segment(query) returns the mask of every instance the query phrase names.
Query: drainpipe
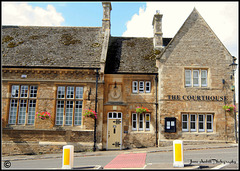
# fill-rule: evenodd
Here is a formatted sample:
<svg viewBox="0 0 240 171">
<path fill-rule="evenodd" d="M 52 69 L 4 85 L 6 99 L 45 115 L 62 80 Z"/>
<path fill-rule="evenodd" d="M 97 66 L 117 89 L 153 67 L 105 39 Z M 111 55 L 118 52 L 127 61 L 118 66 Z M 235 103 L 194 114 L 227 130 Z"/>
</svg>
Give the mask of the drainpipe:
<svg viewBox="0 0 240 171">
<path fill-rule="evenodd" d="M 157 117 L 158 107 L 158 101 L 157 97 L 158 97 L 157 91 L 158 83 L 158 75 L 155 76 L 155 81 L 156 95 L 156 104 L 155 102 L 156 108 L 156 126 L 155 130 L 156 136 L 156 147 L 158 147 L 158 135 L 157 137 L 158 133 L 158 120 L 157 119 L 158 115 Z"/>
<path fill-rule="evenodd" d="M 97 96 L 98 82 L 99 75 L 98 70 L 100 69 L 96 69 L 96 89 L 95 104 L 95 111 L 97 114 L 97 103 L 98 101 Z M 93 150 L 95 153 L 96 149 L 96 134 L 97 120 L 98 119 L 94 118 L 94 145 Z"/>
</svg>

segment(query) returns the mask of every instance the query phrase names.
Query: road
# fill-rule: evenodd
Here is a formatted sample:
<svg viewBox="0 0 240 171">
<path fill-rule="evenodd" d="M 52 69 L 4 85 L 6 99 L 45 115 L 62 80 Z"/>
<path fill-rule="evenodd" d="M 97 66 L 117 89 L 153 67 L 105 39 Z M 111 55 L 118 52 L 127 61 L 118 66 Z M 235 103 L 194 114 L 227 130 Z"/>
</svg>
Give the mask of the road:
<svg viewBox="0 0 240 171">
<path fill-rule="evenodd" d="M 184 163 L 191 163 L 191 161 L 193 165 L 199 165 L 203 169 L 207 169 L 221 166 L 225 166 L 219 169 L 238 169 L 238 150 L 237 146 L 232 148 L 221 148 L 217 149 L 199 150 L 194 150 L 184 151 Z M 36 169 L 57 168 L 62 168 L 62 158 L 51 158 L 49 159 L 27 160 L 15 161 L 11 161 L 9 169 Z M 97 156 L 75 157 L 74 160 L 74 167 L 85 166 L 89 166 L 100 165 L 104 167 L 106 165 L 113 159 L 118 155 L 116 153 L 111 155 Z M 167 164 L 172 163 L 173 157 L 173 152 L 156 152 L 154 153 L 147 153 L 146 164 L 162 163 Z M 2 161 L 2 169 L 8 169 L 4 167 L 4 163 Z"/>
</svg>

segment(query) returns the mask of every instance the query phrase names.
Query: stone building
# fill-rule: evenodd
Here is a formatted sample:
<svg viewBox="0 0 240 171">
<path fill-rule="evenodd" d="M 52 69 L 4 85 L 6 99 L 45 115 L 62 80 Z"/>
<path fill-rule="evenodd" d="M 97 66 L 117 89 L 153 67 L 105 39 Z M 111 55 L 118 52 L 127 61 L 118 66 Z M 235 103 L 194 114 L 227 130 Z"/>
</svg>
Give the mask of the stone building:
<svg viewBox="0 0 240 171">
<path fill-rule="evenodd" d="M 234 117 L 233 112 L 225 112 L 222 107 L 226 104 L 232 104 L 233 91 L 229 88 L 233 83 L 230 77 L 231 69 L 229 65 L 232 63 L 232 56 L 224 46 L 195 8 L 177 33 L 161 54 L 157 58 L 159 85 L 159 107 L 160 121 L 159 142 L 169 139 L 178 139 L 196 141 L 205 141 L 210 140 L 225 141 L 234 141 Z M 170 119 L 176 118 L 176 132 L 168 132 L 175 123 Z M 168 122 L 168 117 L 171 121 Z"/>
<path fill-rule="evenodd" d="M 227 74 L 232 57 L 195 8 L 181 28 L 173 38 L 162 38 L 162 19 L 163 15 L 158 12 L 153 16 L 153 27 L 154 37 L 150 38 L 122 37 L 114 37 L 110 35 L 110 16 L 112 8 L 110 2 L 102 2 L 103 12 L 102 27 L 50 27 L 28 26 L 2 26 L 2 144 L 3 154 L 33 154 L 59 152 L 64 144 L 73 144 L 76 152 L 94 148 L 100 150 L 121 149 L 137 147 L 161 146 L 175 139 L 205 141 L 220 141 L 229 142 L 234 140 L 234 120 L 231 112 L 226 112 L 222 109 L 223 105 L 232 102 L 232 92 L 229 87 L 232 83 Z M 82 117 L 86 109 L 97 110 L 96 128 L 94 118 Z M 50 119 L 43 120 L 34 117 L 36 113 L 48 111 L 51 115 Z M 148 108 L 147 112 L 141 114 L 136 112 L 137 107 Z"/>
</svg>

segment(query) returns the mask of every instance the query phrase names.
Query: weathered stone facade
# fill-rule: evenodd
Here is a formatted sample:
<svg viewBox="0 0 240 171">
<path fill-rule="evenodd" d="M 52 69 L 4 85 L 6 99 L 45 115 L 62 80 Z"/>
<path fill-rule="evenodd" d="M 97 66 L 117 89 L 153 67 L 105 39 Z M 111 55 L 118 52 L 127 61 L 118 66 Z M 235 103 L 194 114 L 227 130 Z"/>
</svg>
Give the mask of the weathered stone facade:
<svg viewBox="0 0 240 171">
<path fill-rule="evenodd" d="M 180 139 L 189 143 L 210 142 L 217 141 L 230 142 L 234 140 L 234 120 L 232 112 L 226 112 L 221 108 L 225 104 L 231 104 L 233 92 L 229 89 L 232 83 L 228 74 L 232 57 L 198 12 L 194 9 L 174 38 L 162 38 L 162 14 L 157 13 L 153 18 L 154 32 L 154 38 L 112 37 L 110 33 L 110 22 L 111 2 L 103 2 L 103 14 L 102 27 L 40 27 L 2 26 L 2 33 L 2 131 L 2 138 L 3 154 L 9 155 L 16 154 L 36 154 L 60 152 L 63 145 L 73 144 L 76 151 L 88 150 L 93 148 L 94 140 L 94 119 L 82 117 L 85 109 L 97 110 L 96 135 L 97 150 L 121 149 L 137 147 L 163 146 L 176 139 Z M 15 85 L 37 86 L 36 104 L 34 113 L 46 111 L 50 112 L 51 118 L 47 120 L 35 118 L 33 123 L 29 124 L 27 116 L 31 114 L 29 93 L 26 97 L 17 96 L 11 88 Z M 65 99 L 58 98 L 58 87 L 65 87 L 67 96 L 67 87 L 82 87 L 81 110 L 81 123 L 74 124 L 75 118 L 70 124 L 65 121 L 69 118 L 69 108 L 77 112 L 77 98 Z M 196 70 L 200 76 L 203 69 L 208 76 L 199 78 L 200 87 L 186 86 L 186 69 L 191 73 Z M 57 102 L 64 101 L 63 124 L 57 124 L 57 113 L 61 108 Z M 149 111 L 142 114 L 136 113 L 137 106 L 146 107 Z M 21 100 L 27 100 L 26 111 L 22 112 L 19 105 Z M 11 108 L 16 110 L 15 123 L 10 123 Z M 165 119 L 170 117 L 176 119 L 176 123 L 166 124 Z M 176 132 L 166 132 L 166 127 L 176 127 Z M 25 113 L 26 119 L 20 122 L 20 113 Z M 201 79 L 206 79 L 207 85 L 201 86 Z M 112 142 L 112 137 L 117 135 L 119 139 Z M 11 100 L 16 100 L 17 106 L 11 104 Z M 70 118 L 75 116 L 73 111 Z M 73 106 L 67 101 L 72 101 Z M 189 117 L 185 121 L 184 117 Z"/>
<path fill-rule="evenodd" d="M 232 84 L 229 74 L 230 70 L 229 64 L 233 58 L 197 11 L 195 8 L 189 17 L 158 59 L 159 73 L 159 110 L 160 116 L 159 141 L 169 140 L 167 139 L 197 140 L 213 140 L 234 141 L 234 124 L 233 113 L 226 112 L 222 109 L 223 105 L 232 103 L 233 92 L 229 89 Z M 213 114 L 213 132 L 208 132 L 204 131 L 184 132 L 182 130 L 182 113 L 191 114 Z M 185 69 L 194 70 L 207 70 L 207 87 L 185 87 Z M 174 117 L 177 119 L 176 126 L 177 130 L 176 133 L 167 133 L 164 129 L 164 117 Z M 221 83 L 224 78 L 225 84 Z"/>
<path fill-rule="evenodd" d="M 154 146 L 156 141 L 156 136 L 155 132 L 156 128 L 156 90 L 155 86 L 151 86 L 151 93 L 147 93 L 135 94 L 132 93 L 132 82 L 141 80 L 142 81 L 150 81 L 152 85 L 155 85 L 155 75 L 137 75 L 139 74 L 134 75 L 126 74 L 128 75 L 120 74 L 105 74 L 104 95 L 104 105 L 103 128 L 103 147 L 107 146 L 105 144 L 107 136 L 107 118 L 108 120 L 107 113 L 117 111 L 122 113 L 122 125 L 123 129 L 122 136 L 122 140 L 123 148 L 141 147 Z M 136 113 L 135 109 L 139 106 L 143 106 L 148 108 L 149 110 L 151 120 L 150 121 L 150 130 L 132 130 L 132 113 Z M 115 84 L 117 86 L 114 88 Z M 116 94 L 113 93 L 116 91 Z"/>
</svg>

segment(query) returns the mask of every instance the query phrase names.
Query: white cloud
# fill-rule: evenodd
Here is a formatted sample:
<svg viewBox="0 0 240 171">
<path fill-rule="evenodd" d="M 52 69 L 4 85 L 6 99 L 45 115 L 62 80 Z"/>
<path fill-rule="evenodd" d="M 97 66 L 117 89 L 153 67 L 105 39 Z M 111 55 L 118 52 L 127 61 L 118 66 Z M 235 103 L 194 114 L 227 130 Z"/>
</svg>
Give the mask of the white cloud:
<svg viewBox="0 0 240 171">
<path fill-rule="evenodd" d="M 238 2 L 224 2 L 226 3 L 218 2 L 147 2 L 146 9 L 139 8 L 139 13 L 134 15 L 131 20 L 126 23 L 127 30 L 123 34 L 122 36 L 140 37 L 153 37 L 152 19 L 157 10 L 160 10 L 160 13 L 163 14 L 163 23 L 162 27 L 163 33 L 163 37 L 173 37 L 177 32 L 195 7 L 215 33 L 224 44 L 226 46 L 233 46 L 237 44 L 238 40 Z M 237 55 L 236 51 L 234 55 Z"/>
<path fill-rule="evenodd" d="M 123 33 L 122 37 L 153 37 L 153 33 L 152 20 L 156 10 L 160 10 L 160 13 L 163 14 L 162 25 L 163 37 L 174 37 L 177 32 L 183 24 L 190 14 L 195 7 L 210 27 L 232 55 L 238 58 L 238 2 L 176 2 L 146 2 L 146 9 L 140 8 L 138 14 L 133 15 L 130 21 L 126 23 L 127 30 Z M 236 81 L 236 92 L 238 92 L 238 78 Z M 238 102 L 238 95 L 237 100 Z"/>
<path fill-rule="evenodd" d="M 42 26 L 60 26 L 63 21 L 64 23 L 64 19 L 61 14 L 62 13 L 58 13 L 55 8 L 51 5 L 47 5 L 47 9 L 45 9 L 38 7 L 32 8 L 32 6 L 26 3 L 22 2 L 23 3 L 13 2 L 2 2 L 2 25 L 13 25 Z"/>
</svg>

